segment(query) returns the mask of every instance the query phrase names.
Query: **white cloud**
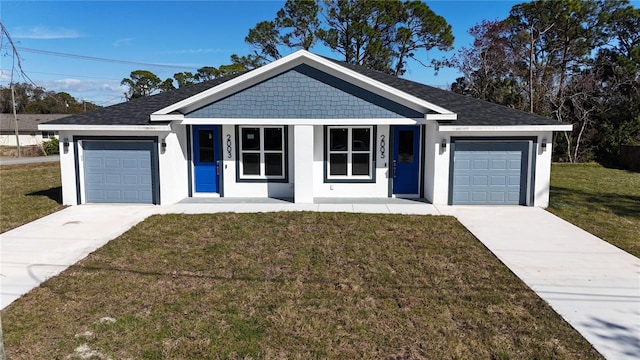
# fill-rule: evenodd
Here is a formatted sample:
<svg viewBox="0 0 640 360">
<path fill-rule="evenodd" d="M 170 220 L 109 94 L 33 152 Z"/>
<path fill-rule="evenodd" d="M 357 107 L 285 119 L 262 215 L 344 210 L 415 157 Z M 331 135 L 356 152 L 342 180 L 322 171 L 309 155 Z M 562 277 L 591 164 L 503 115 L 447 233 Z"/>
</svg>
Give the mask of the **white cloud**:
<svg viewBox="0 0 640 360">
<path fill-rule="evenodd" d="M 134 38 L 121 38 L 123 39 L 119 39 L 113 42 L 113 46 L 116 47 L 126 46 L 130 45 Z"/>
<path fill-rule="evenodd" d="M 127 89 L 120 85 L 119 81 L 91 80 L 83 80 L 71 78 L 46 81 L 38 83 L 49 91 L 60 92 L 67 92 L 79 101 L 82 100 L 93 102 L 99 105 L 104 106 L 112 105 L 124 101 L 124 94 Z"/>
<path fill-rule="evenodd" d="M 29 29 L 18 28 L 14 31 L 13 38 L 32 39 L 61 39 L 76 38 L 80 38 L 81 36 L 78 31 L 73 29 L 61 28 L 49 28 L 42 26 L 36 26 Z"/>
<path fill-rule="evenodd" d="M 0 82 L 10 82 L 11 80 L 11 74 L 9 71 L 1 70 L 0 71 Z"/>
</svg>

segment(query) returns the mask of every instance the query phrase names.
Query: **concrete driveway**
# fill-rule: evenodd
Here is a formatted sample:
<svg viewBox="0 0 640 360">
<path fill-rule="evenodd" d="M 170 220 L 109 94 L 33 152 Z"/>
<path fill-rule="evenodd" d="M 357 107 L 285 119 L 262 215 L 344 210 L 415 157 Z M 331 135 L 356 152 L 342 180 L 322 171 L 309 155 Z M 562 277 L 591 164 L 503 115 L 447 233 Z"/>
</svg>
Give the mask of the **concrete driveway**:
<svg viewBox="0 0 640 360">
<path fill-rule="evenodd" d="M 193 213 L 265 211 L 331 211 L 438 214 L 454 216 L 509 268 L 591 343 L 607 359 L 640 359 L 640 260 L 542 209 L 529 207 L 437 206 L 412 202 L 396 202 L 392 204 L 333 204 L 301 207 L 288 202 L 265 204 L 224 202 L 224 204 L 182 204 L 163 206 L 139 205 L 91 205 L 73 206 L 0 235 L 0 310 L 48 278 L 54 276 L 147 217 L 156 213 Z"/>
<path fill-rule="evenodd" d="M 542 209 L 526 207 L 509 207 L 458 206 L 454 207 L 438 207 L 443 214 L 453 215 L 508 267 L 590 342 L 602 354 L 608 359 L 640 359 L 640 260 L 633 256 Z"/>
<path fill-rule="evenodd" d="M 109 241 L 120 235 L 139 222 L 157 211 L 157 207 L 149 205 L 85 205 L 70 207 L 7 232 L 0 235 L 0 310 L 49 278 L 55 276 Z"/>
</svg>

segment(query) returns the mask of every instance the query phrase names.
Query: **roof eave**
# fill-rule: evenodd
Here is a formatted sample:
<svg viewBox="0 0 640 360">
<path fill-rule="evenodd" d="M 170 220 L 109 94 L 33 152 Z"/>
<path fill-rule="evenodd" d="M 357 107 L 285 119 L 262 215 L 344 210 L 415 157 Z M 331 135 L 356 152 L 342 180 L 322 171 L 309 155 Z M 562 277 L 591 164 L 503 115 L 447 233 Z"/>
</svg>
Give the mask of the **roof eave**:
<svg viewBox="0 0 640 360">
<path fill-rule="evenodd" d="M 103 124 L 95 125 L 71 124 L 38 124 L 38 129 L 42 131 L 171 131 L 171 124 L 140 125 L 107 125 Z"/>
<path fill-rule="evenodd" d="M 574 125 L 570 124 L 538 125 L 478 125 L 446 125 L 438 124 L 438 131 L 445 132 L 509 132 L 513 131 L 522 132 L 555 131 L 572 131 Z"/>
</svg>

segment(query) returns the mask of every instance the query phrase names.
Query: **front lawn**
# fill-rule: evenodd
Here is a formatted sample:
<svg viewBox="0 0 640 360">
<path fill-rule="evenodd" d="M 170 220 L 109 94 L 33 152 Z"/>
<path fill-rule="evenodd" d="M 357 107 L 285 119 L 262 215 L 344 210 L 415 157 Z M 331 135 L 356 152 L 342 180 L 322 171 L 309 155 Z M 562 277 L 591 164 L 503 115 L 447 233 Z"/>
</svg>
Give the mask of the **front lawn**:
<svg viewBox="0 0 640 360">
<path fill-rule="evenodd" d="M 640 258 L 640 173 L 603 167 L 597 164 L 553 164 L 551 175 L 550 205 L 548 210 L 558 216 Z"/>
<path fill-rule="evenodd" d="M 602 357 L 546 304 L 507 269 L 452 217 L 319 213 L 268 213 L 258 214 L 170 215 L 151 217 L 7 307 L 1 313 L 8 359 L 61 358 L 127 359 L 312 358 L 344 359 L 363 358 L 392 359 L 586 359 Z"/>
<path fill-rule="evenodd" d="M 0 233 L 4 232 L 62 209 L 60 167 L 58 162 L 12 165 L 0 165 Z"/>
</svg>

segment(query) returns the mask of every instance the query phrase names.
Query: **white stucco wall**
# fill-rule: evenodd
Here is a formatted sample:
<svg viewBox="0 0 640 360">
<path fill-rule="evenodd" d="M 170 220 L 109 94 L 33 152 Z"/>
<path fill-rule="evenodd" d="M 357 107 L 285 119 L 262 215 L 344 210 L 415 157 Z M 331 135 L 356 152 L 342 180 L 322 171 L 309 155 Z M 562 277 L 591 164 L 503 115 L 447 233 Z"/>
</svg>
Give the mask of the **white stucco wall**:
<svg viewBox="0 0 640 360">
<path fill-rule="evenodd" d="M 172 204 L 188 197 L 188 173 L 189 169 L 188 158 L 187 139 L 186 126 L 172 123 L 172 133 L 159 133 L 159 149 L 158 153 L 159 157 L 160 191 L 160 204 Z M 166 148 L 162 152 L 162 142 L 163 138 L 166 143 Z"/>
<path fill-rule="evenodd" d="M 41 131 L 28 134 L 19 134 L 19 138 L 20 146 L 28 146 L 39 145 L 51 139 L 43 139 Z M 15 134 L 2 134 L 0 137 L 0 146 L 16 146 L 16 139 Z M 53 135 L 57 138 L 59 135 Z"/>
<path fill-rule="evenodd" d="M 287 127 L 288 165 L 288 182 L 247 182 L 237 181 L 236 166 L 236 140 L 235 127 L 231 125 L 221 126 L 221 173 L 221 194 L 193 194 L 193 196 L 262 197 L 293 198 L 297 202 L 312 202 L 314 198 L 333 197 L 355 198 L 360 197 L 383 198 L 389 196 L 388 164 L 391 158 L 389 126 L 383 125 L 377 126 L 374 144 L 376 159 L 376 181 L 372 183 L 329 183 L 324 181 L 324 164 L 325 158 L 324 127 L 317 125 L 291 125 Z M 537 141 L 535 150 L 535 176 L 531 184 L 534 188 L 533 206 L 548 207 L 552 146 L 552 131 L 510 132 L 438 131 L 436 124 L 427 123 L 425 132 L 424 183 L 425 198 L 435 204 L 448 204 L 451 137 L 535 137 Z M 189 170 L 192 165 L 188 160 L 191 149 L 187 149 L 187 126 L 174 123 L 171 131 L 114 131 L 100 131 L 99 136 L 158 136 L 158 147 L 160 182 L 160 204 L 175 203 L 189 196 Z M 75 205 L 78 201 L 76 194 L 76 171 L 73 136 L 97 136 L 96 132 L 86 131 L 60 131 L 60 157 L 63 203 L 67 205 Z M 82 185 L 82 147 L 79 146 L 79 180 Z M 385 138 L 384 158 L 380 147 L 380 139 Z M 64 138 L 69 139 L 69 148 L 64 152 Z M 544 139 L 548 140 L 545 152 L 540 145 Z M 163 138 L 167 145 L 163 152 L 161 145 Z M 444 138 L 447 145 L 444 150 L 440 145 Z M 81 184 L 81 195 L 85 191 Z M 229 134 L 230 144 L 226 143 Z M 229 144 L 231 151 L 226 150 Z"/>
<path fill-rule="evenodd" d="M 184 135 L 184 130 L 174 129 L 174 132 L 162 131 L 145 131 L 141 132 L 125 131 L 59 131 L 60 147 L 60 159 L 63 205 L 74 205 L 78 204 L 76 189 L 76 180 L 80 183 L 81 204 L 85 202 L 84 197 L 83 161 L 82 152 L 82 141 L 78 145 L 78 180 L 76 176 L 74 136 L 94 136 L 107 137 L 130 136 L 155 137 L 159 138 L 158 147 L 160 182 L 160 198 L 161 204 L 170 204 L 187 197 L 187 176 L 186 153 L 181 150 L 186 141 L 180 140 L 184 144 L 180 144 L 178 138 Z M 161 152 L 161 141 L 165 137 L 167 144 L 165 153 Z M 65 139 L 68 139 L 69 145 L 65 152 L 64 148 Z"/>
<path fill-rule="evenodd" d="M 61 177 L 63 205 L 77 205 L 76 186 L 76 179 L 74 155 L 74 147 L 72 142 L 73 134 L 74 133 L 61 131 L 59 134 L 60 138 L 59 146 Z M 65 152 L 63 141 L 65 138 L 69 140 L 69 146 Z"/>
</svg>

